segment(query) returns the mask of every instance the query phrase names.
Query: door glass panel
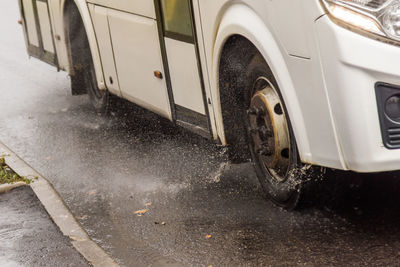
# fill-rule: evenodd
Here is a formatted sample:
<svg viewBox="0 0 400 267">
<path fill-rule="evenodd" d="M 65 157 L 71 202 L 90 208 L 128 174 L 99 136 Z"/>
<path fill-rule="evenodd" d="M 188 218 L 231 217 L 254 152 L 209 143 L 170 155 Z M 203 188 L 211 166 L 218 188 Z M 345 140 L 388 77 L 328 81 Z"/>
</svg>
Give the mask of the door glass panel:
<svg viewBox="0 0 400 267">
<path fill-rule="evenodd" d="M 177 37 L 182 36 L 188 38 L 193 39 L 193 31 L 189 0 L 161 0 L 161 4 L 163 16 L 163 21 L 165 33 L 168 36 L 169 33 Z"/>
</svg>

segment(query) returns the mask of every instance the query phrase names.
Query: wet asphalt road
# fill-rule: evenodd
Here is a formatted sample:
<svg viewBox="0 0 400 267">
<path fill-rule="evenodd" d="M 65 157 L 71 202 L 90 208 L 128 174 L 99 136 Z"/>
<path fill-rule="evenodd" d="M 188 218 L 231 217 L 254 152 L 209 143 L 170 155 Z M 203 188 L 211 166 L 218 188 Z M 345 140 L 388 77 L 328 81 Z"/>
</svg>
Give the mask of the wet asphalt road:
<svg viewBox="0 0 400 267">
<path fill-rule="evenodd" d="M 329 181 L 315 198 L 315 203 L 299 212 L 283 211 L 265 200 L 250 164 L 234 165 L 219 172 L 226 157 L 212 143 L 185 131 L 154 115 L 122 101 L 115 101 L 112 116 L 101 118 L 92 111 L 86 96 L 71 96 L 66 73 L 57 73 L 55 69 L 34 59 L 29 61 L 26 55 L 21 29 L 16 23 L 18 16 L 15 0 L 2 0 L 0 6 L 0 139 L 32 166 L 50 180 L 89 235 L 123 266 L 146 266 L 162 255 L 189 266 L 276 266 L 299 265 L 313 266 L 328 265 L 400 265 L 400 173 L 356 176 L 340 172 L 332 173 L 334 178 L 341 181 L 341 186 Z M 133 213 L 146 207 L 149 211 L 141 217 Z"/>
<path fill-rule="evenodd" d="M 64 236 L 53 222 L 30 187 L 24 186 L 6 193 L 0 194 L 0 266 L 5 267 L 42 266 L 57 266 L 61 267 L 74 266 L 90 266 L 88 262 L 76 251 L 68 237 Z"/>
</svg>

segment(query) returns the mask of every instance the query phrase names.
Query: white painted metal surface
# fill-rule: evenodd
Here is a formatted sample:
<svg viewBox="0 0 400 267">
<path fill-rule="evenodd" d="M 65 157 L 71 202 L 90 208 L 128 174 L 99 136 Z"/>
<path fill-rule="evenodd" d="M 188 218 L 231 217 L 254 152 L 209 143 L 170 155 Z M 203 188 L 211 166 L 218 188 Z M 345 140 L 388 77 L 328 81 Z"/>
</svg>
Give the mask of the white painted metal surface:
<svg viewBox="0 0 400 267">
<path fill-rule="evenodd" d="M 33 2 L 30 0 L 22 0 L 25 16 L 25 20 L 27 31 L 28 38 L 28 42 L 36 47 L 39 47 L 39 43 L 37 34 L 37 30 L 33 11 Z"/>
<path fill-rule="evenodd" d="M 119 85 L 118 77 L 115 66 L 114 55 L 110 35 L 108 19 L 108 13 L 106 8 L 89 4 L 89 8 L 92 16 L 93 23 L 95 30 L 101 58 L 105 79 L 106 85 L 109 91 L 119 96 L 121 95 Z"/>
<path fill-rule="evenodd" d="M 118 10 L 146 17 L 155 19 L 156 17 L 155 9 L 154 4 L 154 0 L 88 0 L 89 3 L 91 3 L 107 7 Z"/>
<path fill-rule="evenodd" d="M 39 22 L 41 33 L 43 44 L 44 50 L 51 53 L 55 53 L 53 42 L 53 38 L 51 28 L 50 19 L 48 10 L 47 3 L 40 1 L 36 1 L 37 8 L 38 12 Z"/>
<path fill-rule="evenodd" d="M 159 40 L 157 24 L 155 20 L 123 12 L 112 10 L 108 10 L 110 29 L 116 64 L 120 85 L 122 96 L 146 108 L 171 119 L 171 114 L 170 107 L 165 80 L 156 78 L 153 71 L 160 71 L 164 73 Z"/>
<path fill-rule="evenodd" d="M 204 115 L 206 114 L 204 104 L 198 66 L 195 49 L 195 45 L 188 43 L 167 38 L 165 38 L 166 47 L 169 67 L 174 98 L 174 102 L 179 105 Z"/>
<path fill-rule="evenodd" d="M 385 148 L 382 141 L 375 94 L 375 82 L 384 81 L 388 83 L 399 84 L 400 76 L 398 69 L 398 62 L 400 62 L 400 47 L 379 42 L 344 29 L 334 24 L 326 16 L 317 21 L 316 28 L 320 50 L 322 66 L 324 73 L 326 88 L 340 143 L 340 147 L 343 152 L 346 169 L 362 172 L 370 172 L 396 170 L 400 169 L 400 149 L 389 150 Z"/>
<path fill-rule="evenodd" d="M 199 55 L 202 70 L 204 86 L 206 97 L 206 102 L 208 106 L 208 110 L 211 129 L 214 141 L 218 139 L 216 124 L 215 119 L 215 115 L 213 107 L 213 103 L 211 102 L 212 96 L 211 92 L 210 75 L 209 67 L 207 64 L 204 38 L 203 33 L 202 22 L 200 10 L 200 2 L 204 0 L 193 0 L 193 9 L 194 23 L 196 27 Z"/>
<path fill-rule="evenodd" d="M 277 0 L 268 2 L 269 20 L 274 30 L 279 33 L 278 38 L 282 43 L 288 55 L 294 55 L 309 58 L 310 56 L 310 50 L 307 37 L 304 31 L 306 28 L 305 14 L 304 10 L 310 6 L 308 5 L 304 5 L 304 0 Z"/>
<path fill-rule="evenodd" d="M 53 36 L 58 36 L 61 38 L 58 40 L 54 38 L 54 44 L 56 52 L 57 60 L 60 70 L 68 71 L 69 67 L 69 62 L 66 44 L 65 45 L 64 26 L 64 22 L 62 19 L 64 13 L 60 12 L 62 6 L 62 2 L 58 0 L 48 0 L 50 19 L 52 29 L 53 33 Z"/>
</svg>

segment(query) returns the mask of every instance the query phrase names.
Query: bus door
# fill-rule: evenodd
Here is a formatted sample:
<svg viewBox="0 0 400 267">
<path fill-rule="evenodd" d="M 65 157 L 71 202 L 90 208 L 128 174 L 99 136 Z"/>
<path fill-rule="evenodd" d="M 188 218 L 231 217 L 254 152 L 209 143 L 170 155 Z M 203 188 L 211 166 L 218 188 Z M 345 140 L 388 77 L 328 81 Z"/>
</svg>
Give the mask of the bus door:
<svg viewBox="0 0 400 267">
<path fill-rule="evenodd" d="M 19 4 L 22 21 L 27 48 L 29 55 L 35 57 L 52 65 L 56 66 L 58 65 L 57 60 L 51 24 L 48 0 L 19 0 Z"/>
<path fill-rule="evenodd" d="M 187 127 L 204 136 L 210 136 L 210 131 L 209 120 L 203 79 L 199 57 L 195 26 L 192 3 L 192 0 L 156 0 L 158 12 L 158 21 L 160 30 L 160 35 L 164 58 L 167 80 L 173 102 L 173 108 L 176 122 L 182 126 Z"/>
</svg>

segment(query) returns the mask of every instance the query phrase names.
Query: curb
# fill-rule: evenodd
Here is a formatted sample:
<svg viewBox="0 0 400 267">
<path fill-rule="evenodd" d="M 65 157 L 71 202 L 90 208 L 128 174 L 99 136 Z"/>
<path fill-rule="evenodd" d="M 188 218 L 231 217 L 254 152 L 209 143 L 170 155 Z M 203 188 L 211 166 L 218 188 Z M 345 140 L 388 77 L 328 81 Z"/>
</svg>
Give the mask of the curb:
<svg viewBox="0 0 400 267">
<path fill-rule="evenodd" d="M 69 237 L 73 246 L 89 263 L 96 267 L 118 267 L 119 265 L 99 246 L 93 241 L 90 238 L 84 230 L 75 219 L 59 195 L 48 181 L 20 158 L 4 144 L 0 140 L 0 155 L 4 155 L 5 161 L 10 168 L 21 176 L 29 177 L 33 176 L 38 178 L 30 186 L 54 222 L 59 228 L 64 235 Z M 21 181 L 17 183 L 0 186 L 0 193 L 7 192 L 17 187 L 27 185 Z"/>
<path fill-rule="evenodd" d="M 21 187 L 22 186 L 26 186 L 27 184 L 23 182 L 15 182 L 17 183 L 9 184 L 4 184 L 0 185 L 0 194 L 8 192 L 15 188 Z"/>
</svg>

